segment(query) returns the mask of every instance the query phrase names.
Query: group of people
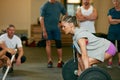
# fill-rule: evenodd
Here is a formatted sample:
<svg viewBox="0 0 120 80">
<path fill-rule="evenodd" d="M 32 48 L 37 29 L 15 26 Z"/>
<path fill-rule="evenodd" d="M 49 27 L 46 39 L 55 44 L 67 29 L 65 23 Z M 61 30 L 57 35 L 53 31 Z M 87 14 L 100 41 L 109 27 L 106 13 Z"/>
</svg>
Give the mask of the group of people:
<svg viewBox="0 0 120 80">
<path fill-rule="evenodd" d="M 120 37 L 119 33 L 120 21 L 120 0 L 112 0 L 114 7 L 108 11 L 108 18 L 110 25 L 108 33 L 108 40 L 103 38 L 97 37 L 91 33 L 96 33 L 94 24 L 96 19 L 97 19 L 97 12 L 95 8 L 91 5 L 90 0 L 82 0 L 82 5 L 81 7 L 77 9 L 76 14 L 77 15 L 73 16 L 68 15 L 65 9 L 58 1 L 54 0 L 49 0 L 42 6 L 40 14 L 40 23 L 43 30 L 43 36 L 45 40 L 46 38 L 46 51 L 48 59 L 48 68 L 49 68 L 53 67 L 53 63 L 51 55 L 51 40 L 55 40 L 57 50 L 58 54 L 58 62 L 57 67 L 62 67 L 64 63 L 62 60 L 62 48 L 60 31 L 60 27 L 58 26 L 60 18 L 61 20 L 61 22 L 62 30 L 66 33 L 64 34 L 69 34 L 73 35 L 73 44 L 75 47 L 78 54 L 77 53 L 78 61 L 78 76 L 84 70 L 90 67 L 94 64 L 96 64 L 99 62 L 104 62 L 104 60 L 108 60 L 108 65 L 111 66 L 112 62 L 112 58 L 118 51 L 119 58 L 118 65 L 120 66 L 120 44 Z M 61 19 L 60 16 L 61 12 L 64 16 Z M 115 42 L 116 40 L 117 42 L 117 47 L 116 49 Z"/>
<path fill-rule="evenodd" d="M 88 8 L 84 7 L 85 6 L 88 5 L 87 1 L 89 2 L 89 0 L 83 0 L 83 4 L 82 8 L 79 10 L 78 14 L 80 11 L 81 13 L 76 16 L 67 16 L 63 18 L 62 23 L 62 29 L 65 33 L 66 34 L 72 34 L 73 36 L 73 43 L 75 47 L 78 54 L 77 53 L 78 64 L 78 68 L 77 75 L 80 76 L 81 72 L 90 67 L 94 64 L 96 64 L 100 62 L 105 62 L 103 61 L 107 60 L 109 61 L 108 65 L 111 66 L 112 64 L 112 58 L 116 53 L 118 48 L 118 55 L 119 59 L 118 62 L 118 66 L 120 66 L 120 46 L 120 37 L 119 33 L 120 21 L 120 0 L 112 0 L 114 7 L 109 10 L 108 14 L 108 18 L 110 25 L 108 33 L 108 40 L 103 38 L 97 37 L 91 33 L 95 33 L 89 29 L 91 26 L 89 26 L 89 22 L 95 20 L 97 18 L 93 17 L 93 16 L 97 15 L 96 14 L 89 16 L 90 15 L 84 16 L 84 14 L 81 14 L 83 11 L 82 12 L 83 7 L 89 10 Z M 116 49 L 115 42 L 116 40 L 117 42 L 117 47 Z M 85 25 L 88 25 L 87 28 L 88 26 L 90 27 L 86 29 L 86 27 Z M 80 22 L 81 20 L 80 24 L 79 26 L 79 20 Z M 87 2 L 85 4 L 84 1 Z M 92 18 L 90 19 L 88 18 Z M 86 20 L 85 22 L 85 18 Z M 84 26 L 82 26 L 83 24 Z M 94 10 L 93 11 L 94 13 Z M 82 16 L 79 16 L 80 15 Z"/>
<path fill-rule="evenodd" d="M 112 0 L 114 7 L 109 10 L 108 13 L 108 18 L 110 25 L 108 33 L 108 38 L 109 40 L 103 38 L 97 37 L 91 33 L 96 33 L 94 24 L 96 19 L 97 19 L 97 12 L 95 8 L 91 5 L 90 0 L 82 0 L 82 5 L 81 7 L 77 9 L 76 14 L 75 16 L 69 16 L 67 12 L 63 5 L 59 2 L 55 0 L 48 0 L 42 7 L 40 13 L 40 22 L 43 32 L 43 38 L 46 39 L 46 50 L 48 61 L 47 67 L 50 68 L 54 67 L 53 66 L 53 61 L 51 53 L 51 40 L 55 40 L 58 56 L 58 62 L 57 67 L 61 68 L 64 64 L 63 60 L 62 59 L 62 51 L 61 34 L 60 29 L 62 26 L 62 30 L 66 33 L 64 34 L 69 34 L 73 35 L 73 45 L 75 46 L 77 54 L 78 62 L 78 71 L 77 75 L 79 76 L 81 73 L 81 72 L 90 67 L 94 64 L 96 64 L 100 62 L 104 62 L 104 60 L 108 60 L 108 63 L 110 67 L 112 64 L 112 57 L 118 52 L 119 59 L 118 64 L 120 67 L 120 37 L 119 33 L 120 25 L 120 0 Z M 12 73 L 13 69 L 13 64 L 16 63 L 16 65 L 20 65 L 20 64 L 25 62 L 26 61 L 26 57 L 24 55 L 23 47 L 20 38 L 15 35 L 15 26 L 13 25 L 9 25 L 6 30 L 6 33 L 1 35 L 0 38 L 0 67 L 3 67 L 3 71 L 5 71 L 7 66 L 11 66 L 10 72 L 11 71 Z M 12 56 L 15 54 L 15 58 L 13 62 L 11 64 L 10 60 Z M 61 26 L 58 25 L 60 20 L 61 18 Z M 115 43 L 117 40 L 117 48 L 115 47 Z M 61 17 L 61 12 L 64 16 Z M 17 48 L 17 52 L 16 50 Z"/>
</svg>

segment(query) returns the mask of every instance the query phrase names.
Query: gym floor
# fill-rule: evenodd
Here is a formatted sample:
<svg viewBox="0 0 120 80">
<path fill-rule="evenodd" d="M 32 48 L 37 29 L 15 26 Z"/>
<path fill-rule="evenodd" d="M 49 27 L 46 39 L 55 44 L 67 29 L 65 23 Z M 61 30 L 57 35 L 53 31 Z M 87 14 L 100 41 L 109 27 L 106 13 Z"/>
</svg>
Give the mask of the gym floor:
<svg viewBox="0 0 120 80">
<path fill-rule="evenodd" d="M 58 58 L 57 60 L 56 48 L 54 47 L 52 47 L 53 62 L 53 66 L 55 67 L 51 68 L 47 68 L 47 59 L 45 51 L 45 48 L 31 47 L 24 47 L 25 56 L 27 57 L 27 61 L 23 64 L 20 66 L 18 66 L 14 65 L 14 71 L 13 73 L 9 73 L 6 78 L 6 80 L 63 80 L 62 75 L 62 69 L 60 68 L 58 68 L 56 67 L 57 63 Z M 113 69 L 110 69 L 106 68 L 106 62 L 98 64 L 98 66 L 99 66 L 107 70 L 111 76 L 112 78 L 112 80 L 120 80 L 120 68 L 118 68 L 117 63 L 117 55 L 116 55 L 113 60 L 114 64 L 112 68 Z M 73 55 L 71 46 L 66 46 L 68 47 L 63 47 L 63 61 L 65 62 L 70 59 L 73 58 Z M 0 71 L 0 77 L 1 79 L 3 75 L 2 72 L 2 68 Z"/>
</svg>

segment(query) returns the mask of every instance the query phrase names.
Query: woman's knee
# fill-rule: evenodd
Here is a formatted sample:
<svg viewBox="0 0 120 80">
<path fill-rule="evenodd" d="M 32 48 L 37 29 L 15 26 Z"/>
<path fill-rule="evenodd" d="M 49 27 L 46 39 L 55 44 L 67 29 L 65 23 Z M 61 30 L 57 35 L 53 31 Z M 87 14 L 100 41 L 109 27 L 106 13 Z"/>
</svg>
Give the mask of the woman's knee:
<svg viewBox="0 0 120 80">
<path fill-rule="evenodd" d="M 96 64 L 100 62 L 101 61 L 96 60 L 98 59 L 89 58 L 89 63 L 91 67 L 93 64 Z"/>
</svg>

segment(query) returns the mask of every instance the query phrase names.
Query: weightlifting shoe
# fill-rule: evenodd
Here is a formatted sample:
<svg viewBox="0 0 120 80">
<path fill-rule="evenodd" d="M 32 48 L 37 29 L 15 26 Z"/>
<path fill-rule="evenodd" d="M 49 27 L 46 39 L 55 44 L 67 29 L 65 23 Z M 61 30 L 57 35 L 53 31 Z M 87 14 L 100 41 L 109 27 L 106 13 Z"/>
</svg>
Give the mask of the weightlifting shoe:
<svg viewBox="0 0 120 80">
<path fill-rule="evenodd" d="M 64 64 L 63 60 L 62 62 L 61 60 L 60 62 L 58 62 L 57 66 L 58 68 L 62 68 Z"/>
<path fill-rule="evenodd" d="M 53 66 L 53 65 L 52 61 L 49 61 L 47 65 L 48 68 L 52 68 Z"/>
</svg>

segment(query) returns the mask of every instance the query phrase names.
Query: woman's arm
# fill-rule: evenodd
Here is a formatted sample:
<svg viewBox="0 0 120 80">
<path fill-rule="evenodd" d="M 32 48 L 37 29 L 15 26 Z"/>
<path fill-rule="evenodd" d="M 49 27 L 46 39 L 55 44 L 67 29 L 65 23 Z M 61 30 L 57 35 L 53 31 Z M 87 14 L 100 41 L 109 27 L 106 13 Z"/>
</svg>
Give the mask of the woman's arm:
<svg viewBox="0 0 120 80">
<path fill-rule="evenodd" d="M 112 24 L 119 24 L 120 23 L 120 19 L 113 19 L 111 15 L 109 15 L 108 18 L 109 23 Z"/>
<path fill-rule="evenodd" d="M 78 44 L 79 44 L 81 50 L 82 60 L 85 67 L 86 70 L 89 66 L 89 60 L 86 48 L 87 43 L 86 45 L 86 43 L 87 39 L 83 38 L 82 38 L 78 40 Z"/>
</svg>

